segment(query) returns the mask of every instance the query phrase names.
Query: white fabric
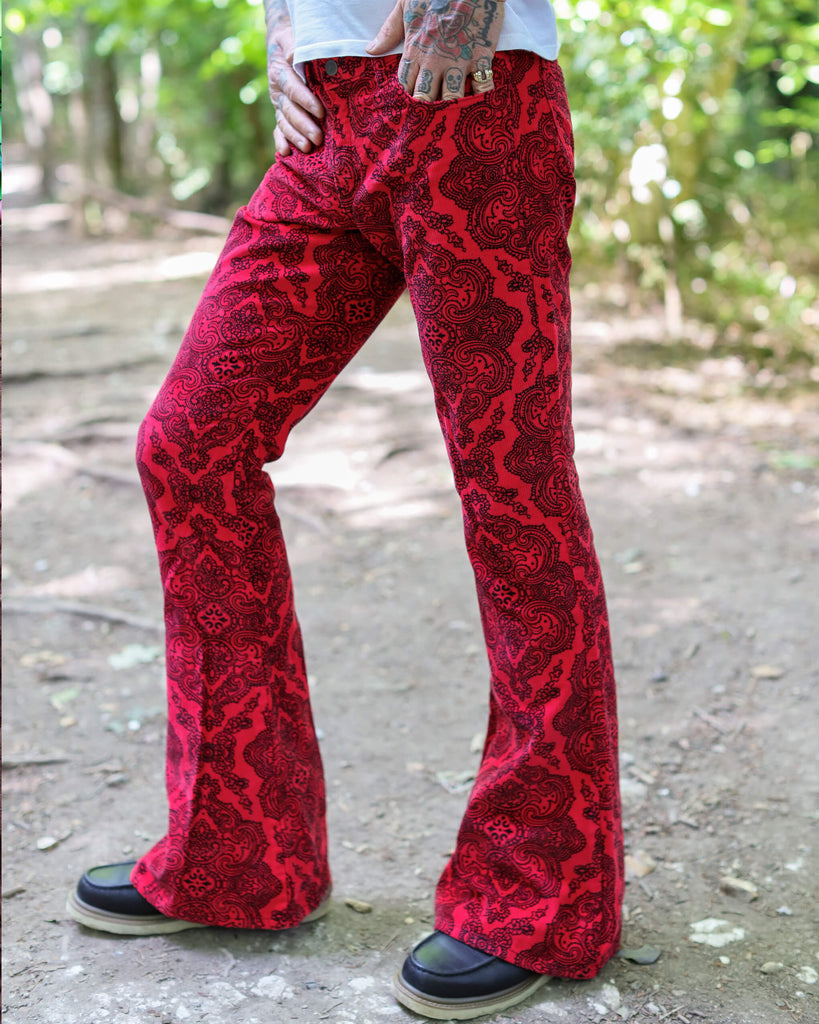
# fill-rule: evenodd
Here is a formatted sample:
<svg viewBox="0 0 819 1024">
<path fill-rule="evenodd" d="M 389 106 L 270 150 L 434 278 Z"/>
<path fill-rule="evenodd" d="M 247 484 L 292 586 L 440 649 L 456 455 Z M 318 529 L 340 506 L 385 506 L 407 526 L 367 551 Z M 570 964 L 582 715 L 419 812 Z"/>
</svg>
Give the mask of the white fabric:
<svg viewBox="0 0 819 1024">
<path fill-rule="evenodd" d="M 343 56 L 369 56 L 365 47 L 374 37 L 394 6 L 395 0 L 287 0 L 295 35 L 294 63 L 299 70 L 306 61 Z M 554 10 L 548 0 L 506 0 L 504 20 L 498 50 L 522 49 L 532 51 L 549 60 L 555 59 L 559 48 Z M 401 52 L 401 46 L 390 52 Z"/>
</svg>

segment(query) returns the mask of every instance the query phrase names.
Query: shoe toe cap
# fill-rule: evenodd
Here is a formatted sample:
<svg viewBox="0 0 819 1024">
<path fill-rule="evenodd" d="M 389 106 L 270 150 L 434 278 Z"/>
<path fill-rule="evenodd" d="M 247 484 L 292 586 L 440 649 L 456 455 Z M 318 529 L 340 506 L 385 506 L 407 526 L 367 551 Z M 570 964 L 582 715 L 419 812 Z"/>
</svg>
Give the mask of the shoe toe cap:
<svg viewBox="0 0 819 1024">
<path fill-rule="evenodd" d="M 85 872 L 77 886 L 76 895 L 79 900 L 92 907 L 117 914 L 138 915 L 157 915 L 157 910 L 136 890 L 130 879 L 136 861 L 128 861 L 112 864 L 96 866 Z"/>
<path fill-rule="evenodd" d="M 478 998 L 510 989 L 532 978 L 533 973 L 476 949 L 444 933 L 436 931 L 414 948 L 405 961 L 401 973 L 403 980 L 414 989 L 427 995 L 447 999 Z"/>
</svg>

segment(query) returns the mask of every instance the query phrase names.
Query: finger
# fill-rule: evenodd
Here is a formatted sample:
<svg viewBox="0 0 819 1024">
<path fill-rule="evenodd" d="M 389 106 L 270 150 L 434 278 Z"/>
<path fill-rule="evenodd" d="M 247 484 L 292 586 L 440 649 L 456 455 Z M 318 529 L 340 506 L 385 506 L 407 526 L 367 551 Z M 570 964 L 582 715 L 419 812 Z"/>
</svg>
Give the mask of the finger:
<svg viewBox="0 0 819 1024">
<path fill-rule="evenodd" d="M 280 130 L 289 144 L 304 153 L 310 153 L 313 148 L 312 142 L 298 131 L 289 121 L 285 115 L 278 117 L 277 126 Z"/>
<path fill-rule="evenodd" d="M 291 70 L 284 88 L 285 95 L 297 105 L 310 113 L 316 118 L 321 119 L 325 116 L 325 110 L 319 98 L 315 95 L 295 72 Z"/>
<path fill-rule="evenodd" d="M 494 84 L 491 80 L 484 82 L 478 81 L 473 78 L 472 91 L 477 94 L 482 94 L 494 90 Z"/>
<path fill-rule="evenodd" d="M 271 63 L 268 68 L 268 78 L 269 90 L 273 103 L 277 105 L 280 96 L 287 96 L 301 107 L 308 111 L 317 119 L 323 119 L 325 112 L 322 103 L 290 65 L 278 60 Z"/>
<path fill-rule="evenodd" d="M 452 66 L 445 70 L 442 81 L 442 88 L 441 99 L 448 100 L 462 98 L 465 94 L 466 76 L 463 68 L 458 66 Z"/>
<path fill-rule="evenodd" d="M 494 81 L 492 75 L 492 61 L 487 57 L 481 57 L 475 63 L 475 67 L 471 73 L 472 81 L 473 93 L 484 93 L 494 89 Z M 485 80 L 481 80 L 484 75 L 490 76 Z"/>
<path fill-rule="evenodd" d="M 374 38 L 366 47 L 367 53 L 378 54 L 385 53 L 399 44 L 404 37 L 404 29 L 403 6 L 402 0 L 398 0 L 396 4 Z"/>
<path fill-rule="evenodd" d="M 431 102 L 437 98 L 440 90 L 440 79 L 428 68 L 422 67 L 419 71 L 417 76 L 412 94 L 414 99 L 426 102 Z"/>
<path fill-rule="evenodd" d="M 310 139 L 316 145 L 320 145 L 323 138 L 321 127 L 316 122 L 313 117 L 300 106 L 292 101 L 289 97 L 285 97 L 279 107 L 282 114 L 292 126 L 296 130 L 303 136 Z"/>
<path fill-rule="evenodd" d="M 410 59 L 405 58 L 400 61 L 398 72 L 398 80 L 408 94 L 412 95 L 418 74 L 418 65 Z"/>
<path fill-rule="evenodd" d="M 274 143 L 277 152 L 283 156 L 289 156 L 292 152 L 292 150 L 280 127 L 277 125 L 274 131 Z"/>
</svg>

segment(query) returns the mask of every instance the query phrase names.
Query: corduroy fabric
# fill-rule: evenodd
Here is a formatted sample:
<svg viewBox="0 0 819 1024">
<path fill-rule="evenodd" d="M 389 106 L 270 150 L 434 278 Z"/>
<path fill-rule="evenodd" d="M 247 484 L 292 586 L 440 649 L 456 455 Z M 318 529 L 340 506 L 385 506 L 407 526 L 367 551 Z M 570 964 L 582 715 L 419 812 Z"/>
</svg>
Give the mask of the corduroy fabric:
<svg viewBox="0 0 819 1024">
<path fill-rule="evenodd" d="M 138 464 L 153 519 L 165 596 L 169 714 L 167 758 L 169 832 L 138 864 L 132 877 L 141 894 L 168 916 L 228 926 L 284 929 L 317 907 L 329 888 L 322 769 L 310 709 L 302 648 L 286 554 L 265 465 L 280 456 L 290 430 L 308 413 L 406 287 L 417 315 L 422 351 L 462 506 L 467 550 L 473 567 L 490 668 L 489 724 L 483 759 L 451 857 L 437 888 L 436 929 L 529 970 L 575 978 L 592 977 L 617 948 L 623 883 L 614 684 L 604 592 L 573 460 L 570 388 L 569 228 L 574 200 L 572 136 L 562 77 L 556 64 L 519 50 L 496 55 L 494 92 L 427 104 L 408 98 L 395 79 L 397 58 L 340 58 L 332 75 L 319 63 L 307 65 L 308 81 L 326 106 L 325 142 L 316 152 L 279 158 L 236 220 L 172 368 L 139 433 Z"/>
</svg>

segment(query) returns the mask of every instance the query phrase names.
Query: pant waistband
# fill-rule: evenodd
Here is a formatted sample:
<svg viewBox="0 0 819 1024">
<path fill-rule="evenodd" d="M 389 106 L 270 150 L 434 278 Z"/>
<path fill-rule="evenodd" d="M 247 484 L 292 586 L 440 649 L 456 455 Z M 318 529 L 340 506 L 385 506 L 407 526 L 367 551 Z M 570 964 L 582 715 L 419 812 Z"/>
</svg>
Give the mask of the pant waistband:
<svg viewBox="0 0 819 1024">
<path fill-rule="evenodd" d="M 396 73 L 400 57 L 399 53 L 380 57 L 342 56 L 308 61 L 304 66 L 305 74 L 308 84 L 330 83 L 336 81 L 355 78 L 365 69 L 379 82 L 387 80 Z"/>
</svg>

